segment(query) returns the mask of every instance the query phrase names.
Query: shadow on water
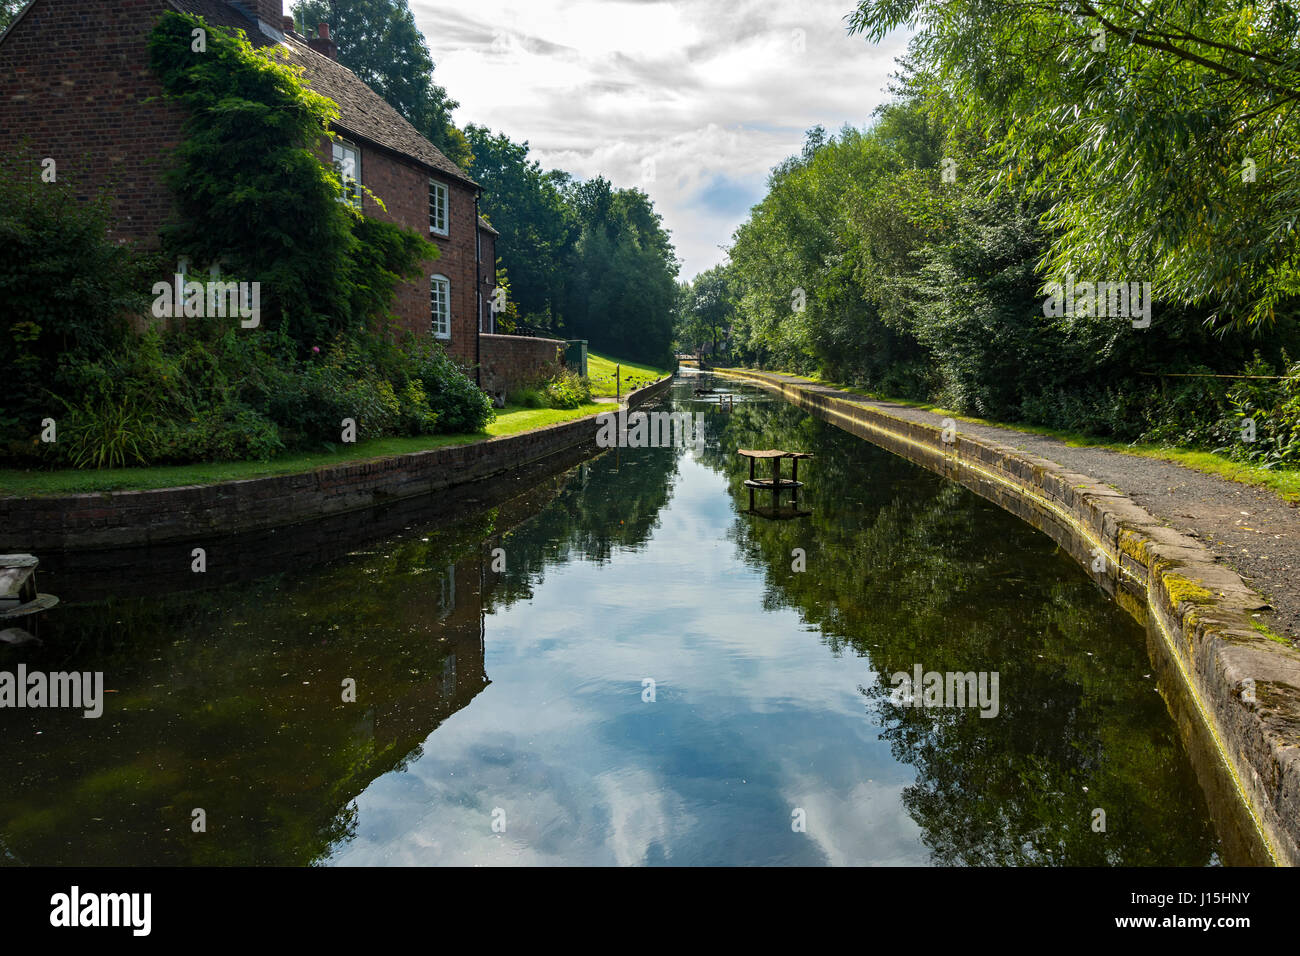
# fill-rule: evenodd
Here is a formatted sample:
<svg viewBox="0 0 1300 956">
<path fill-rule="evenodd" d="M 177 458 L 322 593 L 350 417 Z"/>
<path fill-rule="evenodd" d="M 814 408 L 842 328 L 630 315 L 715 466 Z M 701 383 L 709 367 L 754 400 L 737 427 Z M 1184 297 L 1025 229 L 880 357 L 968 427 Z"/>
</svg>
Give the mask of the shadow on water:
<svg viewBox="0 0 1300 956">
<path fill-rule="evenodd" d="M 533 472 L 441 502 L 411 503 L 257 540 L 213 543 L 203 590 L 194 590 L 187 546 L 148 556 L 101 555 L 53 566 L 41 586 L 71 599 L 42 631 L 43 645 L 0 651 L 0 668 L 104 671 L 109 700 L 99 721 L 53 710 L 0 712 L 0 857 L 11 863 L 305 864 L 323 862 L 494 862 L 502 844 L 488 831 L 467 837 L 461 820 L 505 800 L 517 820 L 554 819 L 526 849 L 560 862 L 730 863 L 923 862 L 983 865 L 1214 865 L 1222 851 L 1186 751 L 1157 689 L 1141 630 L 1044 536 L 958 486 L 747 388 L 729 408 L 687 383 L 675 387 L 675 408 L 705 415 L 706 448 L 612 450 L 554 476 Z M 775 523 L 747 515 L 740 447 L 779 447 L 816 453 L 800 475 L 811 517 Z M 889 701 L 890 674 L 924 670 L 999 672 L 998 716 L 984 719 L 976 709 L 902 708 Z M 806 836 L 791 833 L 790 792 L 816 794 Z M 643 674 L 668 674 L 656 705 L 641 703 Z M 191 811 L 206 810 L 208 833 L 191 832 Z M 560 792 L 579 810 L 541 809 Z M 355 680 L 357 703 L 342 702 L 342 684 Z M 792 568 L 796 548 L 806 555 L 806 571 Z"/>
</svg>

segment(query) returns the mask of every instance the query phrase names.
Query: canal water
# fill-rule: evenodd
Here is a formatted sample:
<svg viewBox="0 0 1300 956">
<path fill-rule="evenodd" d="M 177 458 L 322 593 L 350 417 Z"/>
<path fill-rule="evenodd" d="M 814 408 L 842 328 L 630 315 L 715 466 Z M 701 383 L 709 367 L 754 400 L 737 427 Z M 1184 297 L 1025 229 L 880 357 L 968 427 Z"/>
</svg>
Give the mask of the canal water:
<svg viewBox="0 0 1300 956">
<path fill-rule="evenodd" d="M 1191 763 L 1152 674 L 1144 633 L 1050 539 L 966 490 L 757 391 L 711 382 L 738 395 L 731 409 L 683 380 L 659 409 L 703 414 L 704 447 L 613 449 L 562 472 L 437 515 L 407 505 L 395 528 L 369 516 L 353 517 L 345 552 L 315 565 L 272 539 L 207 544 L 209 573 L 191 573 L 189 545 L 171 556 L 111 555 L 96 572 L 42 572 L 41 586 L 64 600 L 41 624 L 40 644 L 0 645 L 0 669 L 104 672 L 104 716 L 93 720 L 65 710 L 0 710 L 0 860 L 13 864 L 496 864 L 1218 865 L 1222 851 Z M 779 522 L 751 514 L 738 447 L 811 451 L 800 471 L 804 517 Z M 985 703 L 908 689 L 895 675 L 972 673 L 984 681 Z"/>
</svg>

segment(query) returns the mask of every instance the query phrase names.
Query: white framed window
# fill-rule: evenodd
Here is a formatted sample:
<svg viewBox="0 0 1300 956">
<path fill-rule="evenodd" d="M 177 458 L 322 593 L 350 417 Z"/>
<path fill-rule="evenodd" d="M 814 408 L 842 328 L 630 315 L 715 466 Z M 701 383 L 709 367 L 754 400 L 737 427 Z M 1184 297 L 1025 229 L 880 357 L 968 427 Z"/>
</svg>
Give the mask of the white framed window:
<svg viewBox="0 0 1300 956">
<path fill-rule="evenodd" d="M 450 280 L 444 275 L 432 275 L 431 280 L 431 322 L 432 332 L 435 337 L 441 339 L 451 339 Z"/>
<path fill-rule="evenodd" d="M 357 209 L 361 209 L 361 159 L 359 149 L 353 144 L 343 140 L 336 139 L 332 140 L 332 154 L 333 162 L 342 177 L 344 185 L 344 194 L 341 200 L 352 205 Z"/>
<path fill-rule="evenodd" d="M 449 235 L 449 195 L 447 186 L 441 182 L 429 180 L 429 230 L 431 234 L 445 236 Z"/>
</svg>

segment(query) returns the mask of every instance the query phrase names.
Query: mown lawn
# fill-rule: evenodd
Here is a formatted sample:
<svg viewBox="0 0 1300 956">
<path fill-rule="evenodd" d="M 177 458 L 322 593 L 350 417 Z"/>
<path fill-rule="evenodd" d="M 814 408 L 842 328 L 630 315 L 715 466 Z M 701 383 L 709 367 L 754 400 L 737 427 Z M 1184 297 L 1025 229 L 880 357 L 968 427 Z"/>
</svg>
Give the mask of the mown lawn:
<svg viewBox="0 0 1300 956">
<path fill-rule="evenodd" d="M 619 380 L 621 384 L 621 395 L 625 396 L 631 390 L 645 386 L 669 374 L 669 370 L 655 368 L 596 353 L 588 350 L 588 377 L 592 384 L 592 393 L 594 397 L 614 397 L 616 393 L 615 370 L 619 366 Z"/>
<path fill-rule="evenodd" d="M 987 420 L 963 415 L 925 403 L 887 396 L 804 373 L 777 372 L 797 376 L 858 395 L 949 416 L 959 421 L 1002 427 L 1054 438 L 1074 447 L 1098 447 L 1126 454 L 1163 460 L 1240 483 L 1268 488 L 1288 501 L 1300 501 L 1300 468 L 1271 469 L 1235 461 L 1211 451 L 1150 444 L 1129 444 L 1110 441 L 1078 433 L 1024 424 Z"/>
<path fill-rule="evenodd" d="M 0 495 L 50 495 L 127 490 L 142 490 L 213 483 L 310 471 L 329 465 L 374 459 L 484 440 L 491 437 L 511 435 L 609 410 L 609 406 L 592 403 L 576 409 L 557 410 L 508 407 L 498 411 L 496 419 L 480 433 L 378 439 L 316 452 L 288 454 L 266 461 L 215 463 L 153 467 L 51 471 L 0 469 Z"/>
</svg>

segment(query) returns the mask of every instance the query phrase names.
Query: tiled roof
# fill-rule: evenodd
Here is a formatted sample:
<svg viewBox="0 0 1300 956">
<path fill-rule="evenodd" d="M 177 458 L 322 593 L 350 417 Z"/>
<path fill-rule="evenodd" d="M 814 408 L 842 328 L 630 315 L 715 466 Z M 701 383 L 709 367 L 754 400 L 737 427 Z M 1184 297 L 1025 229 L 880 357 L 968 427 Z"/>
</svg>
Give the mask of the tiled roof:
<svg viewBox="0 0 1300 956">
<path fill-rule="evenodd" d="M 493 235 L 500 235 L 499 231 L 494 228 L 486 219 L 479 215 L 478 220 L 478 228 Z"/>
<path fill-rule="evenodd" d="M 443 174 L 473 186 L 478 185 L 421 134 L 390 105 L 350 70 L 339 63 L 311 49 L 303 39 L 294 34 L 286 34 L 284 43 L 278 45 L 289 62 L 304 69 L 304 78 L 310 89 L 335 101 L 339 105 L 340 117 L 336 124 L 339 129 L 397 152 Z M 184 12 L 201 16 L 211 25 L 242 29 L 255 47 L 267 46 L 275 42 L 239 11 L 223 0 L 172 0 L 173 6 Z"/>
</svg>

